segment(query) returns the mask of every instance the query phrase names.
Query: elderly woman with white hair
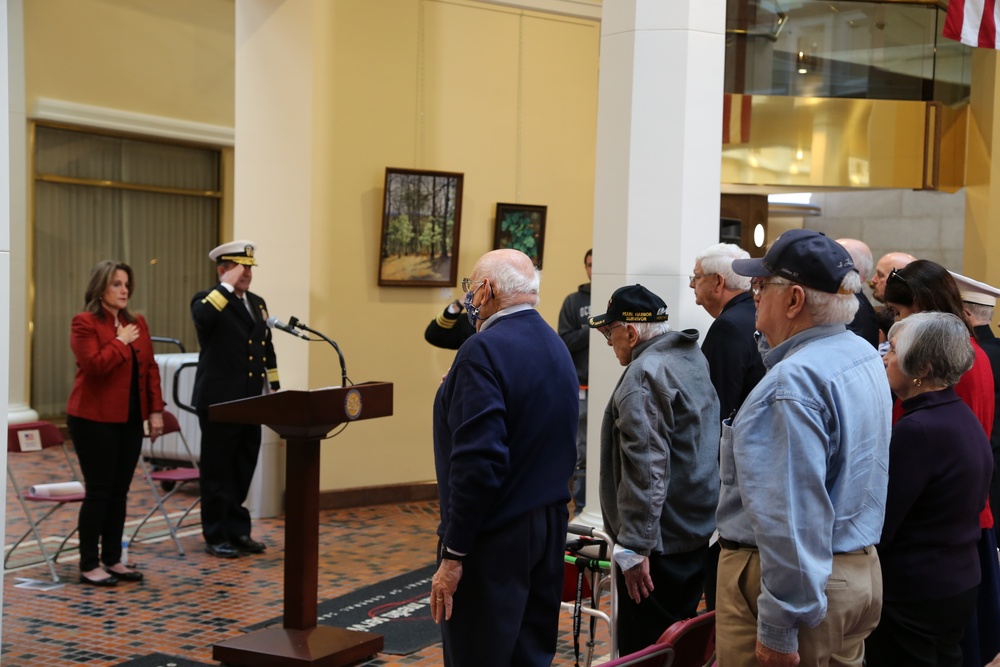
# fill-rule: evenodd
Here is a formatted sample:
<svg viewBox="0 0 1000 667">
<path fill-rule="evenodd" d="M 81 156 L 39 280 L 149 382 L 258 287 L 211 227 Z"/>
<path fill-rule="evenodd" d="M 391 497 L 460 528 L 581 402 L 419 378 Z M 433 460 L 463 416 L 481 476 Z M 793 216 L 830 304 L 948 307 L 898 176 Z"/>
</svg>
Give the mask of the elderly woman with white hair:
<svg viewBox="0 0 1000 667">
<path fill-rule="evenodd" d="M 901 400 L 904 413 L 894 426 L 891 438 L 886 516 L 878 549 L 882 567 L 884 603 L 880 623 L 865 643 L 867 665 L 962 665 L 962 652 L 959 645 L 964 630 L 975 610 L 981 574 L 977 546 L 981 534 L 979 519 L 989 489 L 992 456 L 990 444 L 977 417 L 954 391 L 954 386 L 973 365 L 974 355 L 966 324 L 954 314 L 941 312 L 916 313 L 896 323 L 889 331 L 890 350 L 883 359 L 891 389 Z"/>
</svg>

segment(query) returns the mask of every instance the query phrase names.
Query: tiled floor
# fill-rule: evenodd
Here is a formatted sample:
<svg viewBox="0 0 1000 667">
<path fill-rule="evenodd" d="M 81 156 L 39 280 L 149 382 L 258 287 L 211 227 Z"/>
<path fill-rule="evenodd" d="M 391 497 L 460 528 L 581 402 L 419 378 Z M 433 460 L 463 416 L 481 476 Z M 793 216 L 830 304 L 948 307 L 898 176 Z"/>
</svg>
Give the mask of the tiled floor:
<svg viewBox="0 0 1000 667">
<path fill-rule="evenodd" d="M 49 573 L 43 564 L 4 573 L 2 654 L 0 660 L 5 667 L 65 667 L 72 664 L 115 665 L 135 657 L 159 652 L 212 664 L 212 644 L 241 634 L 241 628 L 282 614 L 284 524 L 281 518 L 255 521 L 254 537 L 270 545 L 266 554 L 231 561 L 215 559 L 205 554 L 197 525 L 183 532 L 182 543 L 188 555 L 181 558 L 170 540 L 133 544 L 128 557 L 148 576 L 145 582 L 106 589 L 79 585 L 76 552 L 62 558 L 56 569 L 66 585 L 49 592 L 14 587 L 21 576 L 47 582 Z M 329 599 L 433 562 L 438 504 L 426 502 L 322 512 L 320 533 L 319 600 Z M 380 654 L 363 665 L 422 667 L 442 664 L 439 643 L 406 657 Z M 136 522 L 153 501 L 145 480 L 135 477 L 129 504 L 129 522 Z M 16 498 L 8 489 L 6 543 L 10 544 L 28 527 Z M 570 614 L 563 615 L 559 653 L 552 665 L 574 665 Z M 78 506 L 67 506 L 50 518 L 50 536 L 75 526 Z M 27 557 L 38 551 L 27 545 L 18 549 L 11 563 L 22 561 L 21 549 Z M 607 656 L 607 644 L 600 641 L 594 655 Z M 598 639 L 607 640 L 606 628 L 599 628 Z M 176 507 L 183 507 L 189 496 L 177 499 Z"/>
</svg>

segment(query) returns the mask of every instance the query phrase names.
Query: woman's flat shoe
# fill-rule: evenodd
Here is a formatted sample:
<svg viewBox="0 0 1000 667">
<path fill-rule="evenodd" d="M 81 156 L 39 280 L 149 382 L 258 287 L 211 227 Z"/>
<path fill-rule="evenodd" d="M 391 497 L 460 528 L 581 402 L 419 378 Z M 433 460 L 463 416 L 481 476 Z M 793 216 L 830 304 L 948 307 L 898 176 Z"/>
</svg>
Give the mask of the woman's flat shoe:
<svg viewBox="0 0 1000 667">
<path fill-rule="evenodd" d="M 113 587 L 117 585 L 119 580 L 117 576 L 113 575 L 106 578 L 97 580 L 88 578 L 82 574 L 80 576 L 80 583 L 90 585 L 102 587 Z"/>
<path fill-rule="evenodd" d="M 119 572 L 112 570 L 105 570 L 113 577 L 121 581 L 130 582 L 138 582 L 143 581 L 144 577 L 143 573 L 134 570 L 130 570 L 125 572 Z"/>
</svg>

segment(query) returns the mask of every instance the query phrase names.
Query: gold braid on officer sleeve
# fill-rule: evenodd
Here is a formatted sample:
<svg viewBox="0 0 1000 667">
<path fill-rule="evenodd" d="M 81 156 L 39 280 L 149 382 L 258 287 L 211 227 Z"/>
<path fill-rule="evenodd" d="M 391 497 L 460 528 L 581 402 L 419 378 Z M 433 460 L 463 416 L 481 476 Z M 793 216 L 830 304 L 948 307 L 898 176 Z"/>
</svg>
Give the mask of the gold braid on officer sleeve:
<svg viewBox="0 0 1000 667">
<path fill-rule="evenodd" d="M 202 303 L 208 303 L 215 307 L 217 311 L 221 312 L 228 304 L 228 299 L 217 289 L 213 289 L 202 301 Z"/>
<path fill-rule="evenodd" d="M 274 383 L 279 382 L 278 372 L 277 368 L 270 368 L 267 370 L 268 380 L 269 383 Z"/>
<path fill-rule="evenodd" d="M 453 319 L 446 318 L 443 314 L 439 314 L 436 319 L 436 323 L 440 328 L 445 329 L 452 329 L 457 321 L 457 318 Z"/>
</svg>

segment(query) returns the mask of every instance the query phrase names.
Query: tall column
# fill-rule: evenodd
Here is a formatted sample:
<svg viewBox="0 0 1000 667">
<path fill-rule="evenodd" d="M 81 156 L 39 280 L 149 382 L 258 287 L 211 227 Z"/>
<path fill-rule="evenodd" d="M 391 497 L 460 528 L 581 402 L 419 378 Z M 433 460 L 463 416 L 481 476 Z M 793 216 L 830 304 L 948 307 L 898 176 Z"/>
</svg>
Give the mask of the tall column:
<svg viewBox="0 0 1000 667">
<path fill-rule="evenodd" d="M 719 230 L 725 11 L 724 0 L 620 0 L 604 3 L 602 19 L 596 167 L 592 312 L 599 315 L 616 287 L 640 282 L 668 302 L 669 322 L 674 329 L 698 328 L 703 335 L 712 320 L 695 302 L 687 281 L 697 253 L 719 240 Z M 590 349 L 587 502 L 583 522 L 600 525 L 598 494 L 600 428 L 604 409 L 622 370 L 600 333 L 592 332 Z"/>
<path fill-rule="evenodd" d="M 0 208 L 0 329 L 10 340 L 11 286 L 12 247 L 11 242 L 11 210 Z M 12 24 L 20 36 L 22 23 L 19 19 L 21 4 L 20 0 L 0 0 L 0 72 L 6 71 L 11 60 L 20 61 L 9 54 L 10 44 L 21 45 L 19 37 L 12 40 L 8 34 L 8 12 L 13 13 L 16 19 Z M 11 155 L 8 130 L 19 121 L 12 109 L 9 115 L 0 113 L 0 201 L 10 200 L 11 192 Z M 9 78 L 6 86 L 0 86 L 0 109 L 8 109 L 9 97 L 8 88 L 22 86 L 21 98 L 23 101 L 23 78 Z M 5 524 L 6 512 L 6 475 L 0 483 L 0 522 Z M 0 404 L 8 403 L 8 376 L 0 372 Z M 0 345 L 0 368 L 7 368 L 11 358 L 19 355 L 10 355 L 10 345 Z M 0 425 L 6 430 L 8 419 L 5 413 L 0 412 Z M 0 456 L 0 463 L 6 470 L 7 454 L 5 447 Z M 0 606 L 3 601 L 2 587 L 0 587 Z M 0 620 L 0 631 L 2 631 L 2 620 Z M 23 164 L 23 153 L 20 160 Z"/>
<path fill-rule="evenodd" d="M 8 118 L 9 124 L 4 136 L 9 143 L 3 157 L 9 166 L 8 177 L 5 181 L 8 191 L 9 237 L 10 263 L 9 269 L 12 280 L 19 284 L 31 284 L 28 270 L 27 167 L 25 93 L 22 0 L 8 0 L 5 13 L 7 24 L 5 32 L 7 61 L 2 71 L 7 71 Z M 8 344 L 9 360 L 7 377 L 9 392 L 7 404 L 7 418 L 10 423 L 21 423 L 38 419 L 38 413 L 30 408 L 28 362 L 30 357 L 29 332 L 30 313 L 27 301 L 28 289 L 17 289 L 10 292 L 9 311 L 13 325 L 9 330 Z"/>
<path fill-rule="evenodd" d="M 1000 265 L 995 261 L 1000 255 L 1000 225 L 996 224 L 1000 216 L 1000 161 L 993 163 L 993 156 L 1000 156 L 1000 71 L 997 65 L 998 52 L 990 49 L 974 48 L 972 55 L 972 72 L 969 126 L 966 165 L 966 194 L 965 235 L 962 273 L 993 285 L 1000 285 Z"/>
<path fill-rule="evenodd" d="M 313 168 L 313 32 L 318 4 L 312 0 L 242 0 L 236 3 L 236 79 L 234 197 L 234 239 L 249 239 L 257 243 L 259 267 L 255 271 L 251 289 L 265 298 L 272 315 L 286 322 L 293 315 L 309 324 L 310 262 Z M 265 428 L 260 462 L 249 499 L 254 516 L 273 516 L 280 513 L 284 474 L 283 455 L 277 435 Z M 282 388 L 307 388 L 309 347 L 300 340 L 276 331 L 274 340 Z"/>
</svg>

